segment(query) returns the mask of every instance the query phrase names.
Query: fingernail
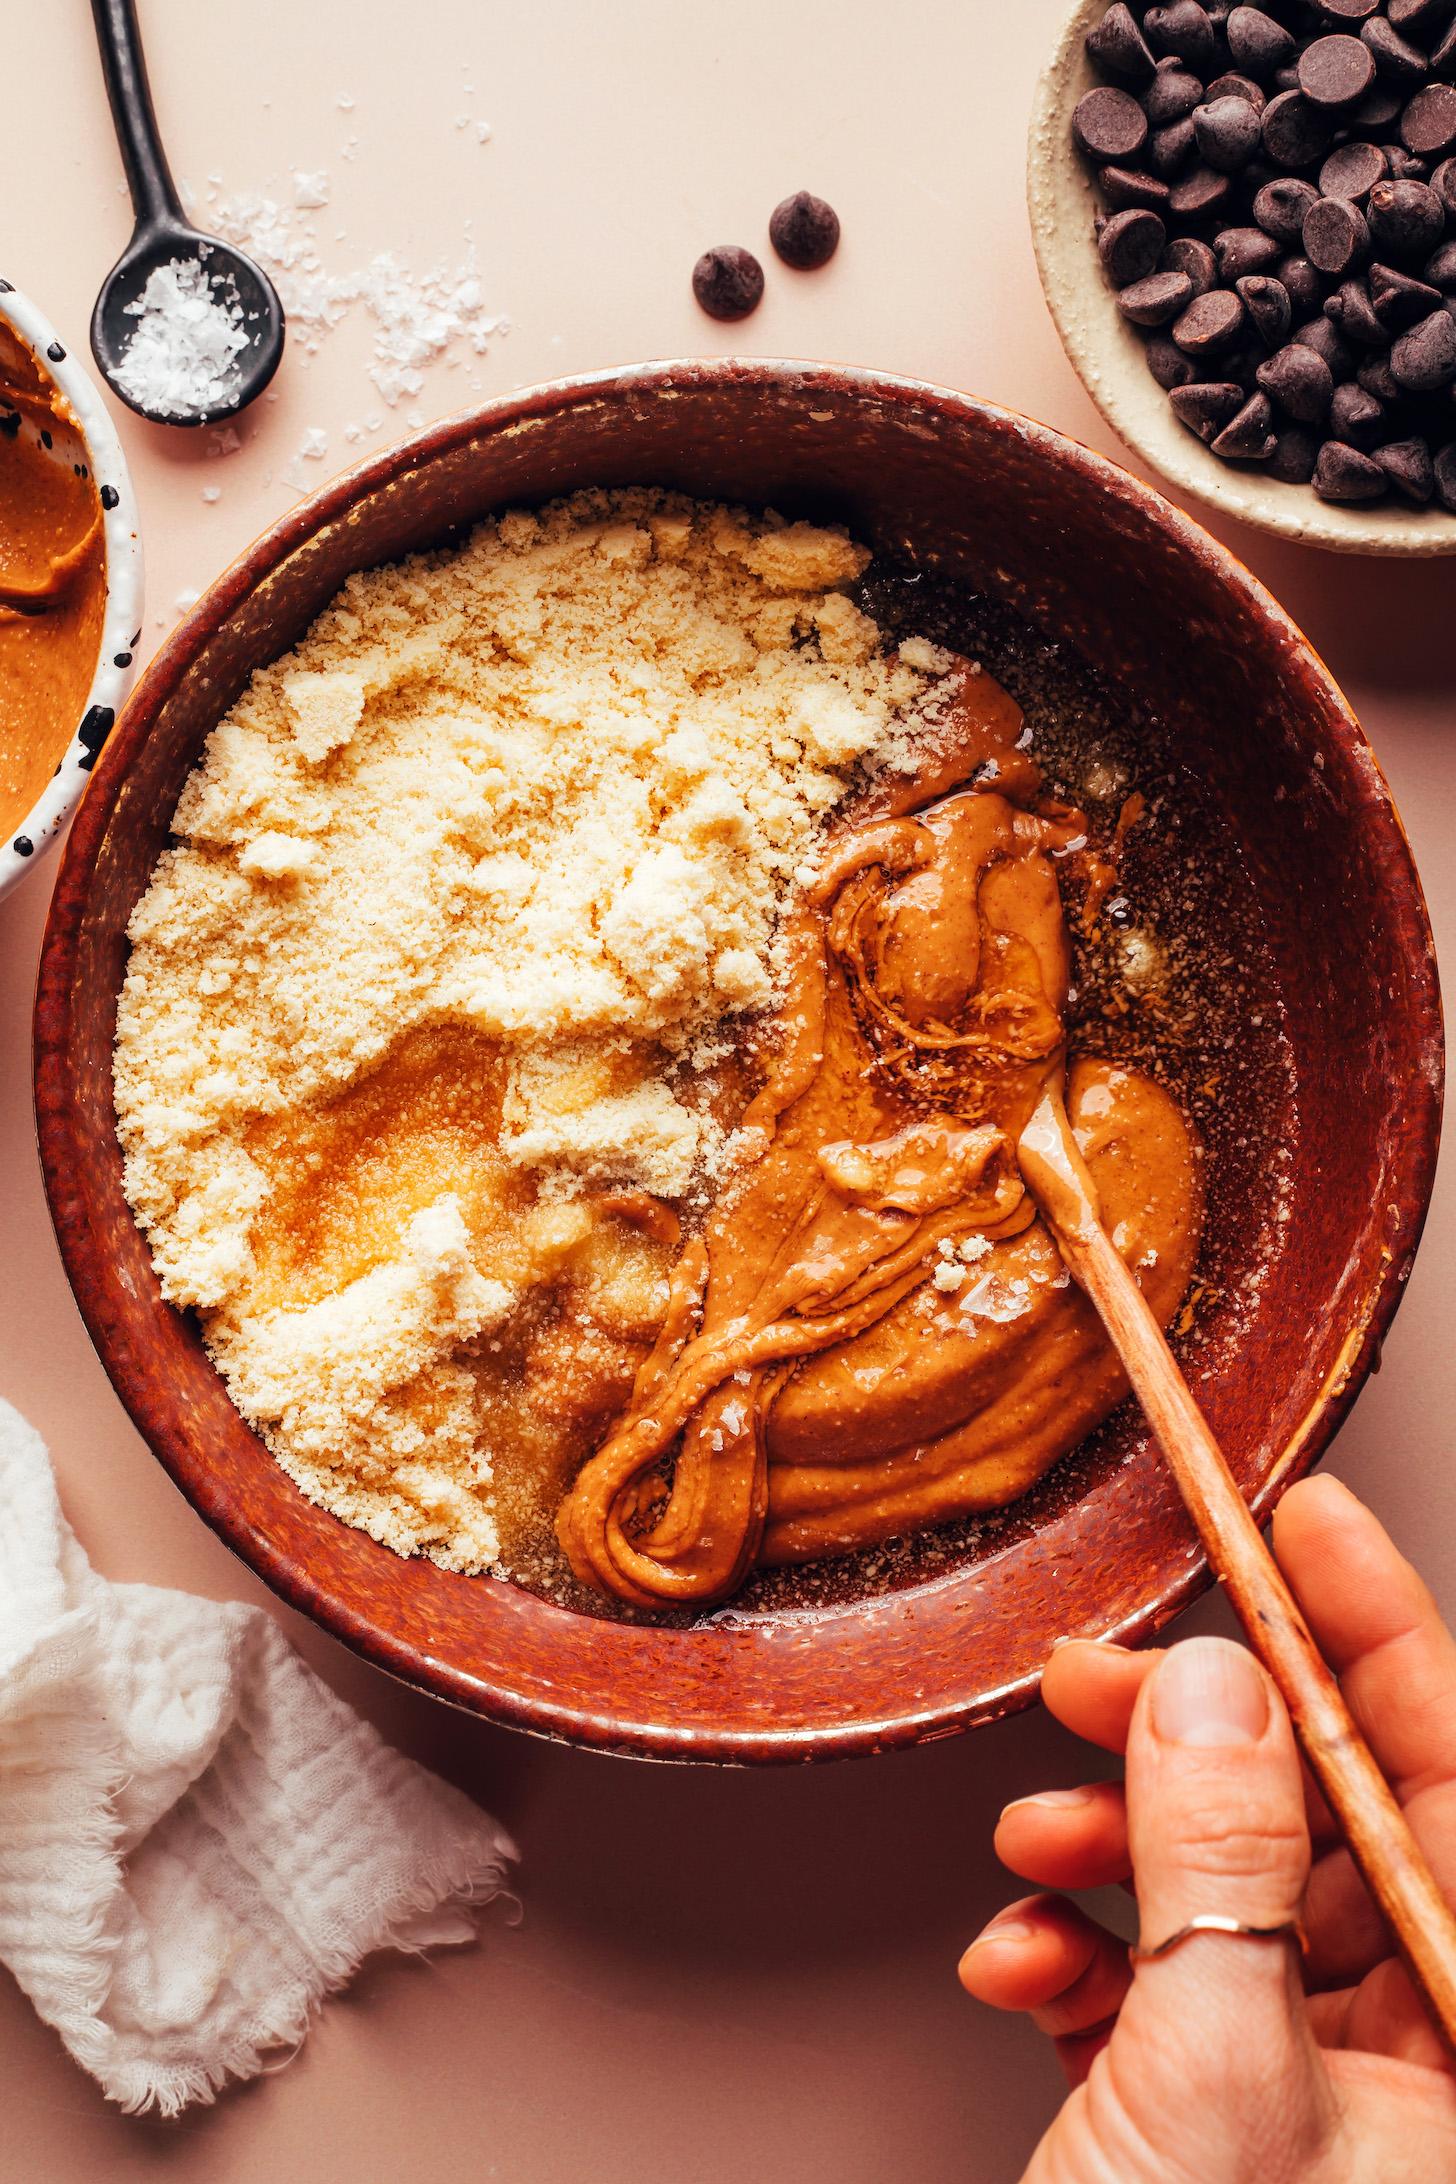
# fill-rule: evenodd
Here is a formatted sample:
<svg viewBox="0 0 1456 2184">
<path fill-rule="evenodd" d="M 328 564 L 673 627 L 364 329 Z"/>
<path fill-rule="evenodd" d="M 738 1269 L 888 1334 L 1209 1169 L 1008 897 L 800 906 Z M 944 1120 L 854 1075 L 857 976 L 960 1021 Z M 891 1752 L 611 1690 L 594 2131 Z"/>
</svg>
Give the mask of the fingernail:
<svg viewBox="0 0 1456 2184">
<path fill-rule="evenodd" d="M 1109 1653 L 1126 1653 L 1132 1650 L 1111 1639 L 1084 1634 L 1062 1634 L 1053 1640 L 1051 1650 L 1054 1652 L 1066 1646 L 1077 1644 L 1092 1644 Z"/>
<path fill-rule="evenodd" d="M 1093 1801 L 1094 1791 L 1089 1785 L 1063 1789 L 1043 1791 L 1012 1801 L 1003 1810 L 1003 1817 L 1009 1812 L 1027 1807 L 1051 1809 L 1068 1809 L 1086 1806 Z"/>
<path fill-rule="evenodd" d="M 1036 1930 L 1030 1923 L 1017 1916 L 992 1921 L 970 1945 L 973 1950 L 987 1945 L 1006 1942 L 1019 1943 L 1033 1936 Z"/>
<path fill-rule="evenodd" d="M 1215 1638 L 1196 1638 L 1174 1646 L 1154 1674 L 1152 1694 L 1152 1721 L 1156 1734 L 1165 1741 L 1191 1747 L 1233 1747 L 1256 1742 L 1267 1726 L 1269 1715 L 1266 1681 L 1249 1654 L 1236 1644 Z"/>
</svg>

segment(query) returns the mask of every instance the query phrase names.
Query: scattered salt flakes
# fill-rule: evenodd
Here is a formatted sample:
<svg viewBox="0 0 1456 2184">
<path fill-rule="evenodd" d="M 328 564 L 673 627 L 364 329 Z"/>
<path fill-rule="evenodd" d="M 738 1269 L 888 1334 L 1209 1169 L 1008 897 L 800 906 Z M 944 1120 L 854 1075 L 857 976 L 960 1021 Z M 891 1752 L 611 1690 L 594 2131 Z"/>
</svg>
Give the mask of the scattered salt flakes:
<svg viewBox="0 0 1456 2184">
<path fill-rule="evenodd" d="M 1031 748 L 1033 741 L 1033 730 L 1028 723 L 1016 740 L 1015 748 L 1019 750 L 1026 750 Z"/>
<path fill-rule="evenodd" d="M 493 134 L 492 125 L 487 122 L 477 121 L 475 125 L 476 136 L 479 143 L 484 144 L 492 140 Z"/>
<path fill-rule="evenodd" d="M 454 124 L 457 130 L 463 130 L 469 126 L 470 117 L 468 114 L 457 116 Z"/>
<path fill-rule="evenodd" d="M 197 258 L 179 258 L 153 268 L 140 295 L 125 307 L 125 315 L 137 322 L 115 371 L 116 385 L 136 407 L 154 416 L 183 417 L 223 406 L 237 394 L 241 381 L 237 359 L 249 347 L 242 306 L 232 279 L 212 279 Z"/>
<path fill-rule="evenodd" d="M 217 503 L 221 497 L 221 489 L 213 484 L 201 488 L 201 498 L 204 503 L 211 504 Z"/>
<path fill-rule="evenodd" d="M 959 1256 L 964 1263 L 971 1265 L 986 1257 L 993 1248 L 990 1238 L 981 1234 L 975 1234 L 963 1240 L 959 1248 Z"/>
<path fill-rule="evenodd" d="M 243 437 L 237 427 L 231 424 L 225 424 L 211 433 L 208 442 L 208 454 L 223 458 L 238 451 L 243 446 Z"/>
<path fill-rule="evenodd" d="M 299 209 L 308 210 L 321 208 L 329 202 L 330 186 L 326 171 L 303 171 L 295 169 L 293 173 L 293 202 Z"/>
<path fill-rule="evenodd" d="M 966 1278 L 965 1270 L 952 1263 L 943 1262 L 934 1269 L 933 1280 L 935 1288 L 940 1292 L 953 1293 L 960 1289 Z"/>
<path fill-rule="evenodd" d="M 328 452 L 328 436 L 320 427 L 311 427 L 305 434 L 298 451 L 301 458 L 312 461 L 322 460 Z"/>
<path fill-rule="evenodd" d="M 343 427 L 343 437 L 346 442 L 352 445 L 358 443 L 363 437 L 363 428 L 357 422 L 350 422 Z"/>
<path fill-rule="evenodd" d="M 356 102 L 353 96 L 347 93 L 342 92 L 337 95 L 335 103 L 338 109 L 344 111 L 353 111 Z"/>
<path fill-rule="evenodd" d="M 340 157 L 351 162 L 357 160 L 359 155 L 360 141 L 357 135 L 350 135 L 339 148 Z"/>
<path fill-rule="evenodd" d="M 187 588 L 178 592 L 174 600 L 174 611 L 179 614 L 183 614 L 189 611 L 198 601 L 201 595 L 196 588 Z"/>
</svg>

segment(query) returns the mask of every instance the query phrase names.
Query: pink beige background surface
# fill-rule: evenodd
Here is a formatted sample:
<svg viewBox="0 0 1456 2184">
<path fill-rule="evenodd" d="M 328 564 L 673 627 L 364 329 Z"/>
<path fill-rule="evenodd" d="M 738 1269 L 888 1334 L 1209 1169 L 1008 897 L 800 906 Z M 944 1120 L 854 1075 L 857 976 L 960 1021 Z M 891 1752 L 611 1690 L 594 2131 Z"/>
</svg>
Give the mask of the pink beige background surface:
<svg viewBox="0 0 1456 2184">
<path fill-rule="evenodd" d="M 475 249 L 486 299 L 512 322 L 485 357 L 434 368 L 420 397 L 388 410 L 367 380 L 368 332 L 355 313 L 308 359 L 295 349 L 231 455 L 118 413 L 140 495 L 150 573 L 143 652 L 262 523 L 359 450 L 478 398 L 550 376 L 651 356 L 736 350 L 845 359 L 933 378 L 1005 401 L 1118 455 L 1062 357 L 1037 289 L 1021 191 L 1030 89 L 1062 0 L 738 0 L 725 9 L 665 0 L 474 1 L 140 0 L 158 105 L 180 179 L 290 198 L 292 169 L 329 173 L 330 205 L 314 217 L 329 269 L 342 273 L 389 248 L 418 270 Z M 376 1959 L 283 2069 L 172 2126 L 111 2112 L 0 1974 L 0 2178 L 26 2184 L 157 2178 L 172 2184 L 387 2184 L 409 2178 L 581 2183 L 994 2184 L 1015 2179 L 1059 2093 L 1055 2071 L 1032 2037 L 966 2002 L 953 1980 L 957 1949 L 1013 1887 L 988 1848 L 999 1806 L 1033 1786 L 1101 1769 L 1042 1716 L 852 1768 L 760 1775 L 652 1768 L 546 1748 L 453 1715 L 392 1685 L 293 1617 L 283 1618 L 310 1660 L 390 1737 L 494 1807 L 524 1844 L 521 1923 L 490 1915 L 476 1947 L 425 1963 Z M 57 1261 L 37 1172 L 29 1104 L 28 1007 L 52 864 L 0 908 L 0 1388 L 49 1438 L 72 1520 L 102 1570 L 224 1597 L 267 1598 L 192 1515 L 135 1436 L 91 1351 Z M 1429 893 L 1439 946 L 1456 927 L 1456 563 L 1381 566 L 1280 547 L 1231 525 L 1224 535 L 1303 624 L 1351 695 L 1393 783 Z M 130 225 L 82 0 L 6 13 L 7 122 L 0 140 L 0 273 L 31 293 L 80 349 L 95 288 Z M 1331 1463 L 1372 1501 L 1456 1615 L 1455 1344 L 1456 1206 L 1443 1180 L 1404 1311 Z M 700 317 L 687 289 L 697 251 L 727 239 L 764 251 L 770 288 L 758 315 L 734 331 Z M 846 240 L 827 272 L 803 278 L 774 265 L 763 232 L 776 199 L 803 185 L 837 204 Z"/>
</svg>

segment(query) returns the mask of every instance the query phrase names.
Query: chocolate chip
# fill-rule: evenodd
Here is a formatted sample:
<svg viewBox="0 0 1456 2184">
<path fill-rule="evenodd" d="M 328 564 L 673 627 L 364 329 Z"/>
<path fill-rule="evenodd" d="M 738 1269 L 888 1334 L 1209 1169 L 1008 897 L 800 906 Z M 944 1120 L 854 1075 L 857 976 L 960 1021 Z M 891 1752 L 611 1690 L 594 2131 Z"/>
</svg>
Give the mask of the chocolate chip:
<svg viewBox="0 0 1456 2184">
<path fill-rule="evenodd" d="M 1142 208 L 1161 212 L 1167 208 L 1170 194 L 1168 184 L 1159 178 L 1129 169 L 1109 166 L 1100 170 L 1099 183 L 1108 204 L 1115 209 Z"/>
<path fill-rule="evenodd" d="M 1456 157 L 1442 162 L 1430 176 L 1430 186 L 1447 214 L 1456 220 Z"/>
<path fill-rule="evenodd" d="M 1432 74 L 1441 75 L 1451 70 L 1456 70 L 1456 21 L 1452 22 L 1432 52 L 1429 59 L 1429 67 Z"/>
<path fill-rule="evenodd" d="M 1120 0 L 1116 0 L 1085 39 L 1086 50 L 1095 63 L 1107 73 L 1134 84 L 1141 84 L 1154 74 L 1154 58 L 1129 7 Z"/>
<path fill-rule="evenodd" d="M 1293 312 L 1288 292 L 1277 279 L 1266 275 L 1240 277 L 1235 286 L 1250 322 L 1267 349 L 1276 349 L 1286 340 L 1292 324 Z"/>
<path fill-rule="evenodd" d="M 1429 162 L 1421 156 L 1408 151 L 1403 144 L 1388 144 L 1383 147 L 1390 175 L 1393 179 L 1427 181 L 1429 177 Z"/>
<path fill-rule="evenodd" d="M 1426 72 L 1426 59 L 1419 49 L 1405 39 L 1383 18 L 1377 17 L 1363 25 L 1360 36 L 1381 72 L 1399 82 L 1418 82 L 1424 79 Z"/>
<path fill-rule="evenodd" d="M 1446 11 L 1448 0 L 1387 0 L 1386 14 L 1393 27 L 1403 32 L 1426 23 L 1433 23 L 1435 18 Z"/>
<path fill-rule="evenodd" d="M 1238 97 L 1253 107 L 1261 115 L 1266 102 L 1265 92 L 1252 79 L 1236 72 L 1227 72 L 1209 83 L 1204 94 L 1204 103 L 1210 104 L 1223 97 Z"/>
<path fill-rule="evenodd" d="M 1199 106 L 1192 116 L 1198 150 L 1206 164 L 1222 173 L 1233 174 L 1247 166 L 1262 142 L 1259 114 L 1246 100 L 1235 96 L 1226 96 Z"/>
<path fill-rule="evenodd" d="M 1214 243 L 1222 279 L 1229 284 L 1248 275 L 1272 270 L 1281 257 L 1280 245 L 1259 227 L 1237 227 L 1220 230 L 1215 237 Z"/>
<path fill-rule="evenodd" d="M 1378 146 L 1360 141 L 1352 141 L 1334 150 L 1321 167 L 1319 179 L 1320 193 L 1325 197 L 1360 201 L 1387 174 L 1387 161 L 1384 153 Z"/>
<path fill-rule="evenodd" d="M 1349 278 L 1323 303 L 1324 314 L 1350 339 L 1367 348 L 1384 349 L 1390 335 L 1375 311 L 1370 291 L 1364 281 Z"/>
<path fill-rule="evenodd" d="M 1456 296 L 1456 238 L 1437 249 L 1424 268 L 1424 279 L 1443 295 L 1449 297 Z"/>
<path fill-rule="evenodd" d="M 713 318 L 724 321 L 741 319 L 751 313 L 761 299 L 764 286 L 763 270 L 758 260 L 744 248 L 725 244 L 703 252 L 694 266 L 692 278 L 693 292 L 701 308 Z"/>
<path fill-rule="evenodd" d="M 1148 210 L 1125 210 L 1106 222 L 1098 240 L 1099 255 L 1110 280 L 1120 288 L 1141 280 L 1156 269 L 1166 240 L 1166 232 L 1162 219 Z"/>
<path fill-rule="evenodd" d="M 1327 17 L 1348 21 L 1361 21 L 1375 14 L 1381 0 L 1313 0 L 1322 15 Z"/>
<path fill-rule="evenodd" d="M 1403 106 L 1403 100 L 1400 90 L 1378 79 L 1371 89 L 1346 118 L 1348 125 L 1372 133 L 1383 131 L 1395 122 Z"/>
<path fill-rule="evenodd" d="M 1186 275 L 1174 272 L 1156 272 L 1122 289 L 1117 296 L 1118 308 L 1132 323 L 1145 326 L 1159 326 L 1174 318 L 1187 306 L 1192 296 L 1191 284 Z"/>
<path fill-rule="evenodd" d="M 1200 377 L 1199 368 L 1164 335 L 1155 335 L 1148 341 L 1146 353 L 1150 371 L 1157 384 L 1166 391 L 1192 384 Z"/>
<path fill-rule="evenodd" d="M 1361 502 L 1380 498 L 1387 488 L 1386 474 L 1370 457 L 1337 440 L 1327 440 L 1320 450 L 1313 479 L 1314 490 L 1319 497 L 1330 502 Z"/>
<path fill-rule="evenodd" d="M 1322 157 L 1329 147 L 1332 125 L 1326 113 L 1310 101 L 1298 89 L 1279 93 L 1266 107 L 1261 120 L 1264 143 L 1270 158 L 1280 167 L 1292 169 L 1310 165 Z"/>
<path fill-rule="evenodd" d="M 1172 337 L 1179 348 L 1198 358 L 1210 356 L 1229 348 L 1243 329 L 1245 318 L 1243 306 L 1237 294 L 1227 289 L 1215 289 L 1192 299 L 1172 326 Z"/>
<path fill-rule="evenodd" d="M 1216 257 L 1209 245 L 1197 238 L 1179 237 L 1168 243 L 1162 254 L 1159 269 L 1181 272 L 1188 277 L 1195 298 L 1213 288 L 1219 277 Z"/>
<path fill-rule="evenodd" d="M 1318 311 L 1322 297 L 1322 287 L 1318 273 L 1302 255 L 1292 254 L 1281 259 L 1275 270 L 1275 275 L 1288 294 L 1296 320 L 1308 319 Z"/>
<path fill-rule="evenodd" d="M 1446 152 L 1456 141 L 1456 88 L 1444 83 L 1433 83 L 1416 92 L 1406 106 L 1400 120 L 1400 137 L 1407 150 L 1423 158 Z"/>
<path fill-rule="evenodd" d="M 1274 452 L 1268 463 L 1268 473 L 1286 484 L 1309 484 L 1317 462 L 1319 443 L 1314 434 L 1301 427 L 1295 426 L 1279 433 Z"/>
<path fill-rule="evenodd" d="M 1369 88 L 1375 73 L 1374 56 L 1360 38 L 1337 32 L 1317 39 L 1302 50 L 1297 65 L 1299 88 L 1315 105 L 1326 108 L 1342 108 L 1356 103 Z"/>
<path fill-rule="evenodd" d="M 1456 440 L 1440 448 L 1435 456 L 1433 466 L 1436 491 L 1443 507 L 1452 512 L 1456 512 Z"/>
<path fill-rule="evenodd" d="M 1138 157 L 1148 139 L 1148 121 L 1140 105 L 1128 92 L 1104 85 L 1085 94 L 1074 109 L 1072 125 L 1077 144 L 1093 163 L 1125 163 Z"/>
<path fill-rule="evenodd" d="M 1441 238 L 1446 217 L 1441 197 L 1428 184 L 1409 180 L 1392 180 L 1377 184 L 1371 191 L 1366 210 L 1370 238 L 1378 255 L 1386 262 L 1424 258 Z"/>
<path fill-rule="evenodd" d="M 1383 404 L 1355 382 L 1335 388 L 1330 407 L 1329 424 L 1332 437 L 1368 450 L 1377 437 L 1385 415 Z"/>
<path fill-rule="evenodd" d="M 1196 68 L 1205 68 L 1213 60 L 1216 48 L 1214 31 L 1207 14 L 1197 0 L 1167 0 L 1167 4 L 1148 8 L 1143 19 L 1144 35 L 1155 53 L 1175 56 Z"/>
<path fill-rule="evenodd" d="M 1378 262 L 1370 267 L 1369 286 L 1371 302 L 1378 317 L 1385 326 L 1396 329 L 1408 328 L 1442 305 L 1442 292 L 1439 288 Z"/>
<path fill-rule="evenodd" d="M 1422 438 L 1411 438 L 1376 449 L 1374 458 L 1391 484 L 1402 497 L 1416 505 L 1426 505 L 1436 492 L 1434 466 L 1429 446 Z"/>
<path fill-rule="evenodd" d="M 1291 61 L 1295 50 L 1295 40 L 1288 30 L 1255 6 L 1236 6 L 1229 14 L 1225 32 L 1230 54 L 1236 66 L 1266 81 Z"/>
<path fill-rule="evenodd" d="M 1289 417 L 1303 424 L 1320 424 L 1328 413 L 1334 390 L 1334 379 L 1329 364 L 1309 346 L 1293 343 L 1277 352 L 1259 367 L 1256 376 L 1260 388 L 1272 397 Z"/>
<path fill-rule="evenodd" d="M 1332 322 L 1323 316 L 1318 316 L 1297 327 L 1292 337 L 1293 343 L 1310 348 L 1321 357 L 1337 380 L 1350 378 L 1354 365 L 1353 354 Z"/>
<path fill-rule="evenodd" d="M 1398 383 L 1409 392 L 1422 393 L 1444 388 L 1456 382 L 1456 320 L 1442 306 L 1397 339 L 1391 349 L 1391 369 Z"/>
<path fill-rule="evenodd" d="M 1196 148 L 1196 138 L 1191 118 L 1186 117 L 1154 132 L 1148 146 L 1148 161 L 1155 173 L 1170 182 L 1170 204 L 1172 182 L 1187 164 Z"/>
<path fill-rule="evenodd" d="M 1273 414 L 1269 399 L 1261 392 L 1252 395 L 1211 443 L 1214 452 L 1228 459 L 1255 462 L 1268 460 L 1276 447 L 1276 436 L 1272 430 Z"/>
<path fill-rule="evenodd" d="M 1208 217 L 1220 208 L 1230 194 L 1231 186 L 1228 176 L 1205 166 L 1199 166 L 1173 186 L 1170 195 L 1170 211 L 1179 219 L 1196 220 Z"/>
<path fill-rule="evenodd" d="M 806 191 L 799 191 L 780 202 L 771 216 L 769 226 L 770 240 L 779 258 L 792 268 L 803 271 L 816 270 L 828 262 L 837 248 L 840 237 L 840 222 L 832 207 L 824 200 Z"/>
<path fill-rule="evenodd" d="M 1142 94 L 1141 106 L 1151 128 L 1162 129 L 1180 120 L 1189 118 L 1204 99 L 1203 85 L 1198 77 L 1175 65 L 1171 68 L 1160 69 Z"/>
<path fill-rule="evenodd" d="M 1356 206 L 1343 198 L 1320 198 L 1306 215 L 1302 232 L 1304 254 L 1318 270 L 1338 278 L 1363 260 L 1369 249 L 1369 234 L 1364 216 Z"/>
<path fill-rule="evenodd" d="M 1189 385 L 1171 390 L 1169 398 L 1171 406 L 1181 422 L 1207 443 L 1211 443 L 1242 407 L 1246 399 L 1245 391 L 1239 384 L 1215 382 Z"/>
<path fill-rule="evenodd" d="M 1301 241 L 1304 217 L 1321 194 L 1308 182 L 1294 177 L 1280 177 L 1266 184 L 1257 192 L 1252 205 L 1254 219 L 1266 233 L 1287 245 Z"/>
<path fill-rule="evenodd" d="M 1390 370 L 1388 354 L 1368 360 L 1360 366 L 1356 376 L 1358 384 L 1377 399 L 1387 404 L 1401 401 L 1403 393 Z"/>
</svg>

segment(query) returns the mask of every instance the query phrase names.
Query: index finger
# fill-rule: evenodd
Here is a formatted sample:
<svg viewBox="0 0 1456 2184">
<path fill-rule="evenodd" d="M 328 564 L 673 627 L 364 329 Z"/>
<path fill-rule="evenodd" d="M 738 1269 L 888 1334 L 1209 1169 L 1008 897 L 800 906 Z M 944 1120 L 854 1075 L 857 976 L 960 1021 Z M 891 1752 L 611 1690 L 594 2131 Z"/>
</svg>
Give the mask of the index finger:
<svg viewBox="0 0 1456 2184">
<path fill-rule="evenodd" d="M 1076 1639 L 1057 1645 L 1043 1670 L 1042 1698 L 1051 1713 L 1077 1736 L 1108 1751 L 1124 1753 L 1138 1692 L 1162 1656 L 1158 1649 L 1134 1653 L 1110 1641 Z"/>
</svg>

